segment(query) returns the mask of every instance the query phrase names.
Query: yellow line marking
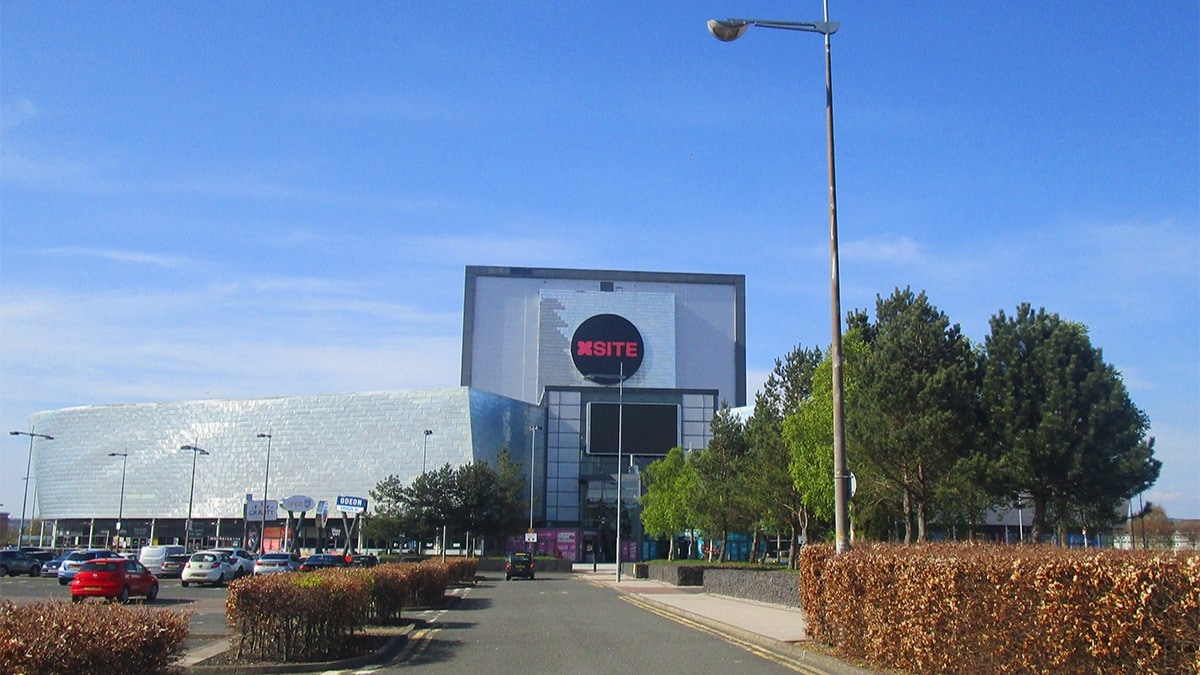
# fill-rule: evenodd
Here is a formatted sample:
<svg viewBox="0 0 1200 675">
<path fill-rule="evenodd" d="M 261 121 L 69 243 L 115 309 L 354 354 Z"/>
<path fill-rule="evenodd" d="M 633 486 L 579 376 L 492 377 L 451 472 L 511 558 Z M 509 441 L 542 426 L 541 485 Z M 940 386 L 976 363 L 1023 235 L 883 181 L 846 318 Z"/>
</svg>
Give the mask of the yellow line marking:
<svg viewBox="0 0 1200 675">
<path fill-rule="evenodd" d="M 755 655 L 783 666 L 797 672 L 808 673 L 814 675 L 825 675 L 825 671 L 813 667 L 786 655 L 771 651 L 761 646 L 721 631 L 708 625 L 675 614 L 635 597 L 622 594 L 621 599 L 643 609 L 687 627 L 700 631 L 724 641 Z"/>
</svg>

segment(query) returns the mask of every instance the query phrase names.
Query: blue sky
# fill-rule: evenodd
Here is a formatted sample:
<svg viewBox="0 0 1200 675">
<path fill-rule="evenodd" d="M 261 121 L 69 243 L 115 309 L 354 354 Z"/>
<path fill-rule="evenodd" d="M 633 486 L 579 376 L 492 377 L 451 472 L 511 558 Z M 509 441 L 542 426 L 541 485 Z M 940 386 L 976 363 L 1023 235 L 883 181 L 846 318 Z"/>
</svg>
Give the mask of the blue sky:
<svg viewBox="0 0 1200 675">
<path fill-rule="evenodd" d="M 35 3 L 1 0 L 0 9 L 0 420 L 5 431 L 25 428 L 33 412 L 82 405 L 457 386 L 464 266 L 475 264 L 746 274 L 749 380 L 756 384 L 794 344 L 827 346 L 829 313 L 823 47 L 819 35 L 757 29 L 731 45 L 715 41 L 704 29 L 708 18 L 821 19 L 820 2 L 242 3 Z M 1083 324 L 1151 421 L 1164 474 L 1146 497 L 1177 517 L 1200 517 L 1200 26 L 1196 2 L 834 3 L 833 53 L 843 309 L 868 308 L 899 286 L 922 290 L 976 342 L 983 342 L 991 315 L 1027 302 Z M 19 514 L 28 441 L 5 434 L 0 445 L 0 504 Z"/>
</svg>

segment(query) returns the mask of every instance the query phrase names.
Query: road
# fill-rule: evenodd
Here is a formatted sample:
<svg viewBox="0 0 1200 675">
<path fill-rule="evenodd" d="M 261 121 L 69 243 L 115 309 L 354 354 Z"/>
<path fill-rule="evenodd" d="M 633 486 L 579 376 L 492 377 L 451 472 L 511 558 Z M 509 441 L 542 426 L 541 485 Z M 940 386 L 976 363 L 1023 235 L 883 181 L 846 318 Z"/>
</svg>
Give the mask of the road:
<svg viewBox="0 0 1200 675">
<path fill-rule="evenodd" d="M 535 581 L 519 580 L 506 581 L 494 573 L 470 588 L 456 590 L 460 597 L 427 618 L 433 621 L 425 631 L 414 633 L 406 650 L 392 662 L 374 672 L 418 671 L 424 673 L 502 672 L 555 673 L 631 673 L 654 672 L 677 673 L 732 672 L 743 674 L 794 672 L 769 656 L 757 656 L 713 634 L 692 628 L 634 605 L 612 589 L 594 586 L 565 574 L 540 574 Z"/>
<path fill-rule="evenodd" d="M 451 600 L 441 609 L 406 615 L 425 619 L 427 626 L 412 633 L 405 649 L 388 664 L 360 669 L 353 672 L 395 673 L 399 672 L 446 673 L 514 671 L 536 673 L 736 672 L 740 675 L 792 672 L 783 659 L 747 646 L 739 646 L 713 632 L 686 625 L 636 605 L 610 588 L 595 586 L 567 574 L 539 573 L 537 580 L 504 580 L 502 575 L 485 573 L 476 586 L 454 589 Z M 229 632 L 224 617 L 225 588 L 181 587 L 178 580 L 162 580 L 158 600 L 150 606 L 192 612 L 192 636 L 219 636 Z M 69 589 L 51 578 L 7 577 L 0 579 L 0 599 L 26 604 L 49 600 L 69 600 Z"/>
</svg>

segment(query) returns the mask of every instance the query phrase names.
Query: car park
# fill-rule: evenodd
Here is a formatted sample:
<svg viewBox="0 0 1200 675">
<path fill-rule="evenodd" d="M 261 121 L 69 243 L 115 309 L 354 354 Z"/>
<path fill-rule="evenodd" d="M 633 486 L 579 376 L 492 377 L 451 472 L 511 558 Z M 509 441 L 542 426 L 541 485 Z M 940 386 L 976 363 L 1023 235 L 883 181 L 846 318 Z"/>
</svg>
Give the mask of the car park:
<svg viewBox="0 0 1200 675">
<path fill-rule="evenodd" d="M 193 583 L 198 584 L 220 585 L 235 577 L 234 562 L 227 553 L 209 550 L 193 553 L 181 572 L 181 586 L 186 587 Z"/>
<path fill-rule="evenodd" d="M 333 554 L 313 554 L 304 560 L 298 571 L 305 572 L 313 571 L 321 569 L 348 567 L 348 564 L 344 556 Z"/>
<path fill-rule="evenodd" d="M 148 602 L 156 599 L 159 589 L 159 583 L 153 574 L 140 562 L 123 557 L 117 558 L 97 558 L 84 563 L 70 584 L 72 602 L 79 602 L 88 597 L 103 597 L 123 603 L 127 602 L 131 596 L 144 596 Z"/>
<path fill-rule="evenodd" d="M 68 585 L 85 562 L 98 558 L 120 558 L 118 554 L 110 550 L 104 549 L 85 549 L 72 552 L 60 565 L 57 574 L 59 585 Z"/>
<path fill-rule="evenodd" d="M 505 567 L 505 576 L 506 580 L 510 580 L 514 577 L 524 577 L 533 580 L 535 576 L 534 570 L 535 566 L 534 561 L 531 554 L 527 552 L 514 552 L 508 556 Z"/>
<path fill-rule="evenodd" d="M 227 554 L 233 562 L 234 568 L 234 577 L 237 578 L 246 575 L 254 574 L 255 555 L 244 549 L 232 548 L 214 548 L 209 550 Z"/>
<path fill-rule="evenodd" d="M 268 552 L 259 556 L 254 565 L 254 575 L 262 575 L 296 571 L 300 568 L 302 560 L 297 554 L 284 552 Z"/>
<path fill-rule="evenodd" d="M 160 571 L 155 575 L 161 578 L 180 578 L 184 567 L 192 555 L 185 553 L 167 555 L 168 556 L 160 562 Z"/>
<path fill-rule="evenodd" d="M 43 564 L 40 571 L 40 576 L 45 577 L 56 577 L 59 568 L 63 561 L 70 555 L 70 551 L 59 553 L 57 556 Z"/>
<path fill-rule="evenodd" d="M 42 563 L 37 559 L 16 549 L 0 550 L 0 577 L 26 575 L 34 577 L 39 575 Z"/>
</svg>

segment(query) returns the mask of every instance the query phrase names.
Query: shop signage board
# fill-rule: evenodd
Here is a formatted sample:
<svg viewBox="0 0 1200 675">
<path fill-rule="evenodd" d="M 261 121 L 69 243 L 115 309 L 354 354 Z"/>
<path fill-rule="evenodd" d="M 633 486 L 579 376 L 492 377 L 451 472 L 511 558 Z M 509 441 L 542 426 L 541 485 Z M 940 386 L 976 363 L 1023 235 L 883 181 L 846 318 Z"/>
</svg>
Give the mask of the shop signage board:
<svg viewBox="0 0 1200 675">
<path fill-rule="evenodd" d="M 367 506 L 367 499 L 361 497 L 338 495 L 336 502 L 336 509 L 345 513 L 361 513 L 365 511 Z"/>
</svg>

